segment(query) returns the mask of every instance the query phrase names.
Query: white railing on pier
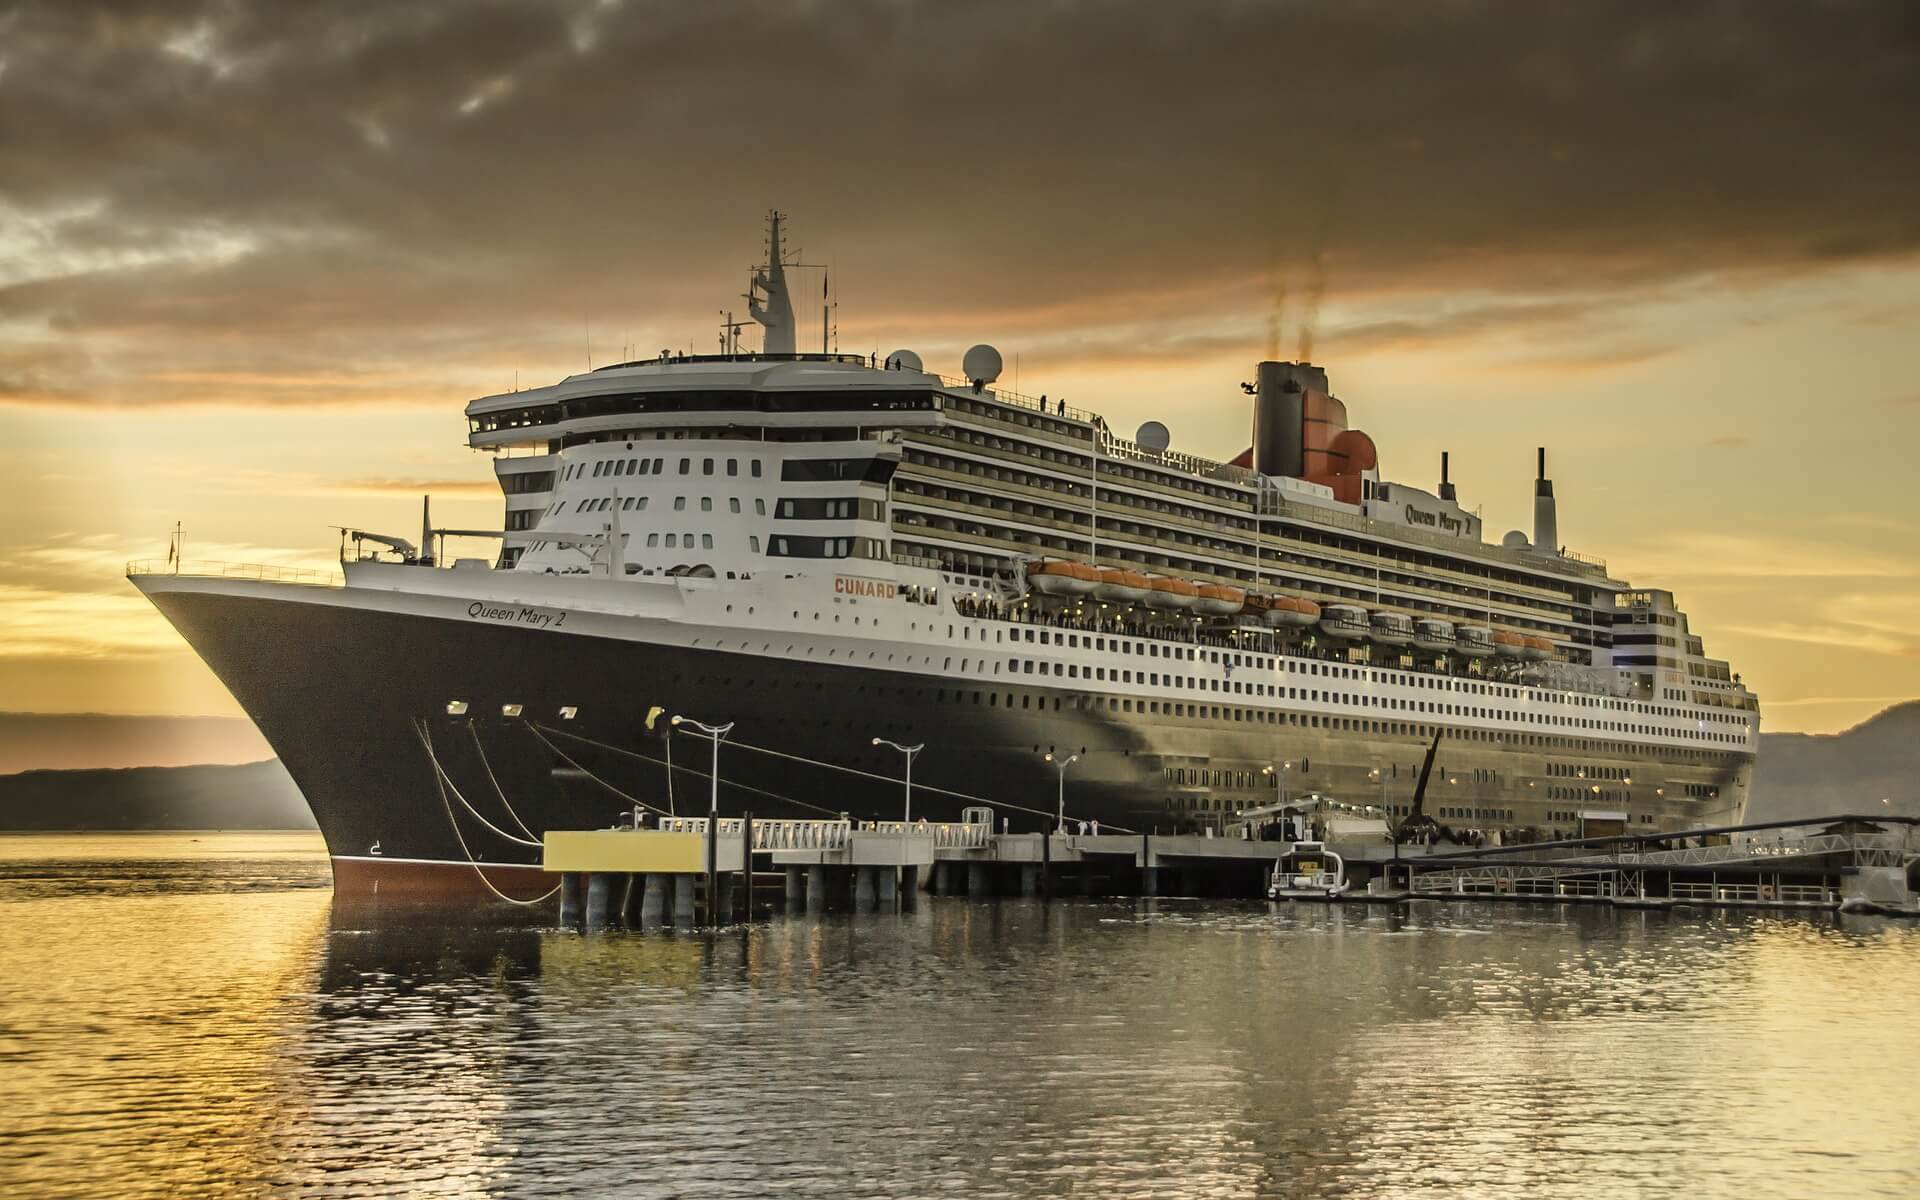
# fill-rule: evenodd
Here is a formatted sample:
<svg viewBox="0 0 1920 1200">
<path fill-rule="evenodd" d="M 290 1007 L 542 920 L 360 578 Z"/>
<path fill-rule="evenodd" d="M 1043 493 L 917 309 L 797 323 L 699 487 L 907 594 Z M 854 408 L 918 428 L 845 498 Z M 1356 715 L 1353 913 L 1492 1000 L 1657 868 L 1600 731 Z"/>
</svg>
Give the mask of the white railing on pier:
<svg viewBox="0 0 1920 1200">
<path fill-rule="evenodd" d="M 932 836 L 934 849 L 983 849 L 989 845 L 992 835 L 992 825 L 951 822 L 933 823 L 922 821 L 909 823 L 900 821 L 867 821 L 860 824 L 860 831 L 894 835 Z"/>
<path fill-rule="evenodd" d="M 852 824 L 846 820 L 754 819 L 752 848 L 756 851 L 800 850 L 841 850 L 848 845 Z M 654 828 L 664 832 L 691 833 L 705 837 L 708 829 L 708 817 L 661 817 Z M 720 840 L 741 838 L 745 822 L 745 818 L 723 817 L 718 819 L 715 835 Z"/>
</svg>

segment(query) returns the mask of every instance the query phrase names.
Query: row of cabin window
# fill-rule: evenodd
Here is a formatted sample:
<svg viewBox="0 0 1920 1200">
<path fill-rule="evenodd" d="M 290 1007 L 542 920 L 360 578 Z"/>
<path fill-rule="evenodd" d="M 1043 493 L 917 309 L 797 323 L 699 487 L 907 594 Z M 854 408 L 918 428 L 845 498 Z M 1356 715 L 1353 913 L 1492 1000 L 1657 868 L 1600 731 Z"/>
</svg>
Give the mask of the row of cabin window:
<svg viewBox="0 0 1920 1200">
<path fill-rule="evenodd" d="M 576 508 L 576 513 L 600 512 L 610 510 L 615 497 L 597 497 L 581 501 Z M 648 507 L 650 497 L 620 497 L 620 511 L 645 511 Z M 699 497 L 699 512 L 714 512 L 714 499 L 710 497 Z M 738 514 L 743 512 L 741 500 L 736 497 L 728 497 L 729 513 Z M 688 496 L 674 497 L 673 510 L 677 512 L 687 511 Z M 563 500 L 556 503 L 547 510 L 548 515 L 559 515 L 564 512 L 568 502 Z M 756 498 L 753 503 L 756 515 L 764 516 L 766 512 L 764 499 Z"/>
<path fill-rule="evenodd" d="M 589 464 L 584 462 L 571 465 L 562 480 L 580 478 L 591 464 L 591 477 L 646 475 L 666 474 L 666 459 L 662 457 L 647 458 L 603 459 Z M 710 476 L 716 474 L 716 458 L 702 458 L 700 474 Z M 739 459 L 729 457 L 725 462 L 724 472 L 729 477 L 737 477 L 739 473 Z M 692 474 L 692 457 L 683 457 L 678 460 L 678 475 Z M 762 476 L 762 463 L 756 459 L 749 459 L 748 463 L 750 477 L 757 478 Z"/>
</svg>

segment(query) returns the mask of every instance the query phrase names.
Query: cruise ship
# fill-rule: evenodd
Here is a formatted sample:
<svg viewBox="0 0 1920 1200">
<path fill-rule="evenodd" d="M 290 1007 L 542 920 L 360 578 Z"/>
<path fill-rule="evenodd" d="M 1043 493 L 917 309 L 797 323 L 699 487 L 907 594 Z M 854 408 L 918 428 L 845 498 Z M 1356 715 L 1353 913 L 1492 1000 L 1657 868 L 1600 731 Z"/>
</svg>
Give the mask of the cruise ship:
<svg viewBox="0 0 1920 1200">
<path fill-rule="evenodd" d="M 801 352 L 779 214 L 748 292 L 759 351 L 727 320 L 712 354 L 665 352 L 468 403 L 468 444 L 490 457 L 505 503 L 499 530 L 349 531 L 339 577 L 230 565 L 130 564 L 128 574 L 209 665 L 269 740 L 314 810 L 342 892 L 534 894 L 543 831 L 608 826 L 648 813 L 900 818 L 904 746 L 915 746 L 911 816 L 939 820 L 983 804 L 1016 833 L 1066 819 L 1139 832 L 1224 828 L 1243 810 L 1276 803 L 1348 805 L 1408 819 L 1422 756 L 1439 739 L 1422 813 L 1460 840 L 1523 841 L 1601 830 L 1662 831 L 1741 818 L 1758 736 L 1758 699 L 1703 644 L 1668 590 L 1631 584 L 1561 545 L 1544 450 L 1534 473 L 1534 530 L 1491 539 L 1448 479 L 1445 454 L 1433 489 L 1393 479 L 1318 365 L 1262 361 L 1241 391 L 1251 431 L 1247 452 L 1225 462 L 1178 450 L 1158 422 L 1125 439 L 1095 413 L 1000 388 L 1000 355 L 977 345 L 954 378 L 929 371 L 916 353 Z M 487 557 L 451 557 L 444 547 L 478 535 Z"/>
</svg>

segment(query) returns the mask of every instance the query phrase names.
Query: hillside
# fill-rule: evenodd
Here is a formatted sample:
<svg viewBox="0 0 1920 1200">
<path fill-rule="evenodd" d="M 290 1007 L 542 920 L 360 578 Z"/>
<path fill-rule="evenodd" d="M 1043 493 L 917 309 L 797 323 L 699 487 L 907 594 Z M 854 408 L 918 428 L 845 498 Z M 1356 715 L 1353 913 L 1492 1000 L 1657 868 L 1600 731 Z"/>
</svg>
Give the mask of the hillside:
<svg viewBox="0 0 1920 1200">
<path fill-rule="evenodd" d="M 245 764 L 28 772 L 0 777 L 0 831 L 231 829 L 313 829 L 315 824 L 295 785 L 277 760 Z"/>
<path fill-rule="evenodd" d="M 235 717 L 128 716 L 91 713 L 63 713 L 53 714 L 0 712 L 0 775 L 26 771 L 213 764 L 254 763 L 273 756 L 271 750 L 250 721 Z"/>
<path fill-rule="evenodd" d="M 1798 816 L 1890 811 L 1920 817 L 1920 700 L 1893 706 L 1840 734 L 1763 733 L 1748 820 L 1759 821 Z"/>
</svg>

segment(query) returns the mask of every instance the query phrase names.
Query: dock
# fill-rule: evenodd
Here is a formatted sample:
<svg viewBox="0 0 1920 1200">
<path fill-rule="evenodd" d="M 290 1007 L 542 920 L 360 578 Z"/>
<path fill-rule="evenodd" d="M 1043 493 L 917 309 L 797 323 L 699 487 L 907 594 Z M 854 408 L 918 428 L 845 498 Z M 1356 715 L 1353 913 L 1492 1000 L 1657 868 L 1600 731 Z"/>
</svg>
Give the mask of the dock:
<svg viewBox="0 0 1920 1200">
<path fill-rule="evenodd" d="M 920 892 L 973 897 L 1074 895 L 1264 897 L 1270 872 L 1295 843 L 1201 833 L 1017 833 L 995 829 L 991 810 L 971 809 L 958 823 L 670 817 L 651 827 L 548 832 L 544 839 L 543 869 L 560 874 L 561 921 L 596 928 L 722 923 L 750 911 L 755 887 L 776 885 L 789 909 L 887 911 L 912 906 Z M 1920 917 L 1910 876 L 1920 856 L 1920 819 L 1845 816 L 1505 847 L 1457 848 L 1395 844 L 1383 839 L 1334 845 L 1349 875 L 1347 892 L 1312 900 L 1383 903 L 1458 899 L 1607 904 L 1623 908 L 1756 908 L 1876 912 Z"/>
</svg>

